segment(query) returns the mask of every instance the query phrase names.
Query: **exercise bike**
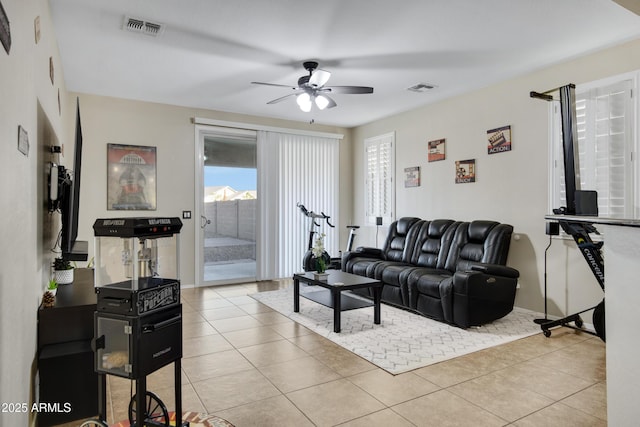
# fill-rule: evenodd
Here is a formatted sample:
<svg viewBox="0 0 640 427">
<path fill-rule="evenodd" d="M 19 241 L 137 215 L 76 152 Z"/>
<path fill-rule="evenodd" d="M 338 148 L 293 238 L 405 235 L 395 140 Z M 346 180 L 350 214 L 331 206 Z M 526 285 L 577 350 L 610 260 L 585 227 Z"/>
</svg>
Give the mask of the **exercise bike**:
<svg viewBox="0 0 640 427">
<path fill-rule="evenodd" d="M 318 234 L 323 221 L 331 228 L 336 228 L 330 221 L 330 217 L 322 212 L 319 214 L 308 210 L 302 203 L 297 203 L 297 206 L 306 217 L 309 218 L 309 231 L 307 251 L 304 254 L 302 263 L 304 271 L 316 271 L 316 260 L 312 251 L 314 243 L 315 235 Z M 341 256 L 337 257 L 331 257 L 326 250 L 322 253 L 322 258 L 329 269 L 341 269 Z M 350 229 L 346 250 L 351 252 L 356 235 L 355 231 L 360 227 L 356 225 L 348 225 L 347 228 Z"/>
</svg>

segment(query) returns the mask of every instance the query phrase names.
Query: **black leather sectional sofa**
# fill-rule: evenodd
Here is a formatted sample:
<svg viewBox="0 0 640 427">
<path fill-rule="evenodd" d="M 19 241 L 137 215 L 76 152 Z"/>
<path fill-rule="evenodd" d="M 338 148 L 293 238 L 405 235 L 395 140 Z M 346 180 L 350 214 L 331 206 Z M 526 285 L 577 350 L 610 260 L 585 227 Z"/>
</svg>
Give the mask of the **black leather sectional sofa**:
<svg viewBox="0 0 640 427">
<path fill-rule="evenodd" d="M 460 222 L 447 219 L 428 220 L 412 217 L 403 217 L 391 224 L 385 244 L 381 249 L 362 247 L 343 254 L 341 270 L 380 280 L 384 283 L 382 298 L 384 302 L 415 311 L 431 318 L 464 328 L 491 322 L 508 314 L 513 308 L 519 272 L 505 265 L 507 258 L 513 227 L 493 221 Z M 371 297 L 366 289 L 360 294 Z"/>
</svg>

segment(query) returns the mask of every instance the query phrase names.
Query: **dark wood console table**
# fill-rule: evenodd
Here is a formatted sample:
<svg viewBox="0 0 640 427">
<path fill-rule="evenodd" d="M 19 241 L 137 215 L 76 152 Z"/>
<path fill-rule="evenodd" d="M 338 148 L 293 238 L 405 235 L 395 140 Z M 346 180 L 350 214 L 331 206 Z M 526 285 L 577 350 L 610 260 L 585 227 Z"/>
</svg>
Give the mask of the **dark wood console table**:
<svg viewBox="0 0 640 427">
<path fill-rule="evenodd" d="M 59 409 L 51 412 L 45 411 L 39 413 L 37 418 L 38 426 L 48 426 L 96 416 L 98 411 L 99 390 L 106 391 L 104 382 L 100 382 L 94 368 L 94 355 L 91 345 L 94 335 L 94 313 L 96 309 L 93 269 L 76 269 L 74 273 L 74 282 L 69 285 L 60 285 L 57 291 L 54 307 L 38 309 L 38 347 L 39 403 L 57 404 Z"/>
</svg>

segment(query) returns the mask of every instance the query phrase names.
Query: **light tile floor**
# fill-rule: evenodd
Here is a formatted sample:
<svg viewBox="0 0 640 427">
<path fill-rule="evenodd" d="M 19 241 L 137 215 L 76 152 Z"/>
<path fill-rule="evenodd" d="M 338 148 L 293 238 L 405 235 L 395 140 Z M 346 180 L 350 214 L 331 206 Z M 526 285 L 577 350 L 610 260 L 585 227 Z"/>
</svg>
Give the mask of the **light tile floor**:
<svg viewBox="0 0 640 427">
<path fill-rule="evenodd" d="M 600 339 L 568 328 L 555 329 L 548 339 L 541 334 L 402 374 L 394 376 L 292 321 L 249 297 L 252 293 L 290 286 L 292 281 L 263 283 L 182 290 L 184 349 L 182 364 L 183 410 L 219 415 L 236 426 L 442 426 L 606 426 L 605 345 Z M 108 375 L 108 419 L 110 423 L 126 419 L 132 388 L 131 381 Z M 148 376 L 148 390 L 158 395 L 171 411 L 174 407 L 173 363 Z"/>
</svg>

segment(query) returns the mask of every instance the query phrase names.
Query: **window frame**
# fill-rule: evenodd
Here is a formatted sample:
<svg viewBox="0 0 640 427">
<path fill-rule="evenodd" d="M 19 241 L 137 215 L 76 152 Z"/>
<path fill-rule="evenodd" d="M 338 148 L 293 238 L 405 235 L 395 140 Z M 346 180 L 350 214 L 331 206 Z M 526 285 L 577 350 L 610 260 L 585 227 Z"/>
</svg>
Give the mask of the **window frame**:
<svg viewBox="0 0 640 427">
<path fill-rule="evenodd" d="M 608 87 L 627 81 L 631 81 L 631 99 L 627 101 L 630 109 L 627 128 L 630 135 L 625 143 L 626 156 L 628 161 L 625 182 L 625 186 L 630 186 L 625 197 L 631 197 L 629 201 L 625 200 L 626 209 L 624 217 L 640 218 L 640 168 L 637 164 L 636 158 L 638 149 L 640 145 L 638 130 L 640 119 L 640 104 L 637 96 L 640 79 L 640 70 L 582 84 L 576 86 L 576 99 L 586 92 Z M 562 195 L 564 183 L 563 174 L 564 167 L 563 163 L 560 114 L 559 107 L 559 102 L 555 100 L 549 104 L 549 157 L 548 162 L 550 174 L 548 198 L 549 212 L 560 207 L 563 203 L 567 205 Z M 581 188 L 585 191 L 593 188 Z"/>
</svg>

